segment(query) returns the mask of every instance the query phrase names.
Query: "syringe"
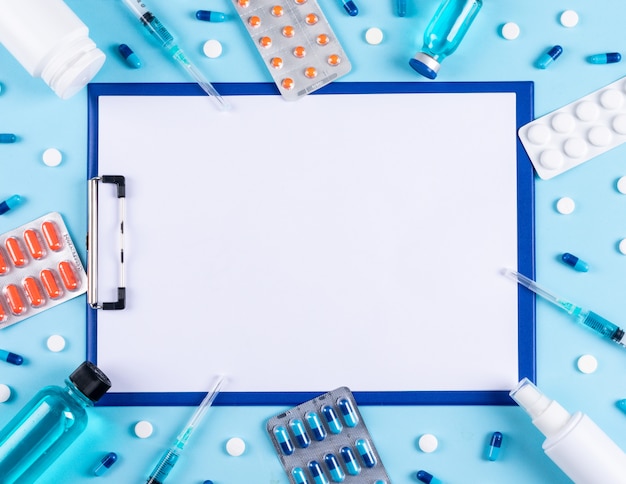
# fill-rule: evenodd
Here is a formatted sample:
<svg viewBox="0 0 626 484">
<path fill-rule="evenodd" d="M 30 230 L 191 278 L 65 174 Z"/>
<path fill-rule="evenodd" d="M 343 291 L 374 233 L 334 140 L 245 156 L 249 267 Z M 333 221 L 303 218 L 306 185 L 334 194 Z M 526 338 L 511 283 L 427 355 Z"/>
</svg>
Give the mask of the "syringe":
<svg viewBox="0 0 626 484">
<path fill-rule="evenodd" d="M 602 337 L 609 339 L 617 343 L 623 347 L 626 347 L 625 331 L 621 328 L 592 311 L 583 308 L 556 296 L 538 285 L 534 281 L 519 273 L 509 269 L 504 269 L 504 275 L 516 281 L 523 286 L 545 299 L 551 302 L 576 318 L 577 322 L 587 327 Z"/>
<path fill-rule="evenodd" d="M 207 394 L 198 407 L 191 418 L 178 436 L 174 444 L 169 448 L 165 452 L 151 473 L 146 484 L 162 484 L 165 480 L 178 460 L 191 434 L 218 394 L 224 382 L 224 377 L 220 376 L 214 386 Z"/>
<path fill-rule="evenodd" d="M 180 64 L 207 94 L 216 100 L 221 110 L 228 110 L 230 106 L 214 87 L 203 75 L 195 65 L 194 66 L 183 51 L 175 41 L 173 36 L 154 14 L 147 9 L 143 0 L 122 0 L 123 2 L 135 16 L 157 41 L 167 54 Z"/>
</svg>

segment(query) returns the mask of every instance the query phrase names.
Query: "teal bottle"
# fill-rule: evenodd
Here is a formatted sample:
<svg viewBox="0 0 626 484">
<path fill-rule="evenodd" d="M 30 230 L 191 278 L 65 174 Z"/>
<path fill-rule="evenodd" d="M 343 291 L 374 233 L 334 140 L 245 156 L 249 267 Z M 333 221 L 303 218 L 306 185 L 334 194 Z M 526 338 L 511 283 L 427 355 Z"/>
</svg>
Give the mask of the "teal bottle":
<svg viewBox="0 0 626 484">
<path fill-rule="evenodd" d="M 104 373 L 90 362 L 84 362 L 67 378 L 65 388 L 54 386 L 45 387 L 36 394 L 0 432 L 0 483 L 5 484 L 32 484 L 83 431 L 86 427 L 88 418 L 86 409 L 100 399 L 111 387 L 111 383 Z"/>
<path fill-rule="evenodd" d="M 482 6 L 482 0 L 443 0 L 428 25 L 424 34 L 422 50 L 409 61 L 411 67 L 424 76 L 430 79 L 435 79 L 439 70 L 441 62 L 456 50 Z"/>
</svg>

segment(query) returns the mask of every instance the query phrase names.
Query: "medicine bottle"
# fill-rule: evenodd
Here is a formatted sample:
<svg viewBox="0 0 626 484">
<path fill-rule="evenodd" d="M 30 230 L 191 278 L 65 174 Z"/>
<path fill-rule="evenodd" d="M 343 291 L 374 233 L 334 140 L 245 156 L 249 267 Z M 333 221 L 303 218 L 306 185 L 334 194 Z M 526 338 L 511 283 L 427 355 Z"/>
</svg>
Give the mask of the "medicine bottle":
<svg viewBox="0 0 626 484">
<path fill-rule="evenodd" d="M 430 21 L 424 33 L 422 50 L 408 62 L 417 72 L 430 79 L 435 79 L 439 70 L 441 62 L 456 50 L 482 6 L 482 0 L 442 0 L 436 12 Z"/>
<path fill-rule="evenodd" d="M 84 87 L 99 71 L 105 60 L 105 55 L 88 36 L 89 32 L 87 27 L 62 0 L 0 0 L 0 41 L 32 76 L 42 78 L 61 99 L 68 99 Z"/>
<path fill-rule="evenodd" d="M 32 484 L 53 462 L 85 429 L 88 419 L 86 408 L 92 406 L 110 389 L 111 383 L 104 373 L 92 363 L 85 361 L 66 380 L 65 388 L 54 386 L 45 387 L 34 396 L 0 432 L 0 481 L 4 484 Z"/>
</svg>

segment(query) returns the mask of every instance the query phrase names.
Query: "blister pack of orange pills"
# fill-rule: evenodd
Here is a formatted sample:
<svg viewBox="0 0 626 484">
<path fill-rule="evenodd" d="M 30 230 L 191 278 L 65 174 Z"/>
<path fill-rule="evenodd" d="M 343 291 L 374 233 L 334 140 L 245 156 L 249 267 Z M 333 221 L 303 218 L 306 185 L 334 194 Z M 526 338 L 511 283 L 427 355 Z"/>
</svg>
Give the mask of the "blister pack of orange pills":
<svg viewBox="0 0 626 484">
<path fill-rule="evenodd" d="M 283 98 L 287 100 L 296 100 L 326 85 L 349 72 L 351 68 L 351 64 L 316 0 L 233 0 L 236 9 Z"/>
<path fill-rule="evenodd" d="M 60 214 L 56 212 L 52 212 L 33 221 L 0 235 L 0 329 L 4 328 L 75 297 L 86 292 L 87 286 L 86 274 L 66 226 Z"/>
</svg>

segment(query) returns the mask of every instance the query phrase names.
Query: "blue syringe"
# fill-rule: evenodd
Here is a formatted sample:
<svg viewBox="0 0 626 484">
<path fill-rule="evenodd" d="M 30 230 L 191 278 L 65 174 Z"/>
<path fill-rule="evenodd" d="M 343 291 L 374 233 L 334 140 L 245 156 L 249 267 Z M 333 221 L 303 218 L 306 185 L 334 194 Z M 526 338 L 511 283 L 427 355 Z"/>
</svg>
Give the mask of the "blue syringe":
<svg viewBox="0 0 626 484">
<path fill-rule="evenodd" d="M 165 480 L 178 460 L 188 440 L 196 426 L 204 415 L 218 394 L 225 380 L 221 375 L 215 384 L 202 401 L 188 422 L 178 436 L 174 444 L 167 449 L 151 473 L 146 484 L 162 484 Z"/>
<path fill-rule="evenodd" d="M 135 16 L 157 41 L 167 54 L 180 64 L 205 92 L 209 96 L 216 100 L 220 109 L 227 110 L 230 106 L 198 69 L 189 59 L 178 44 L 175 41 L 173 36 L 170 32 L 159 20 L 153 13 L 149 11 L 142 0 L 122 0 L 123 2 Z"/>
<path fill-rule="evenodd" d="M 536 284 L 536 282 L 517 272 L 509 269 L 504 269 L 504 275 L 516 281 L 521 285 L 554 304 L 576 318 L 577 322 L 585 326 L 604 338 L 609 339 L 626 348 L 625 331 L 620 327 L 600 316 L 594 312 L 583 308 L 563 299 L 558 297 Z"/>
</svg>

